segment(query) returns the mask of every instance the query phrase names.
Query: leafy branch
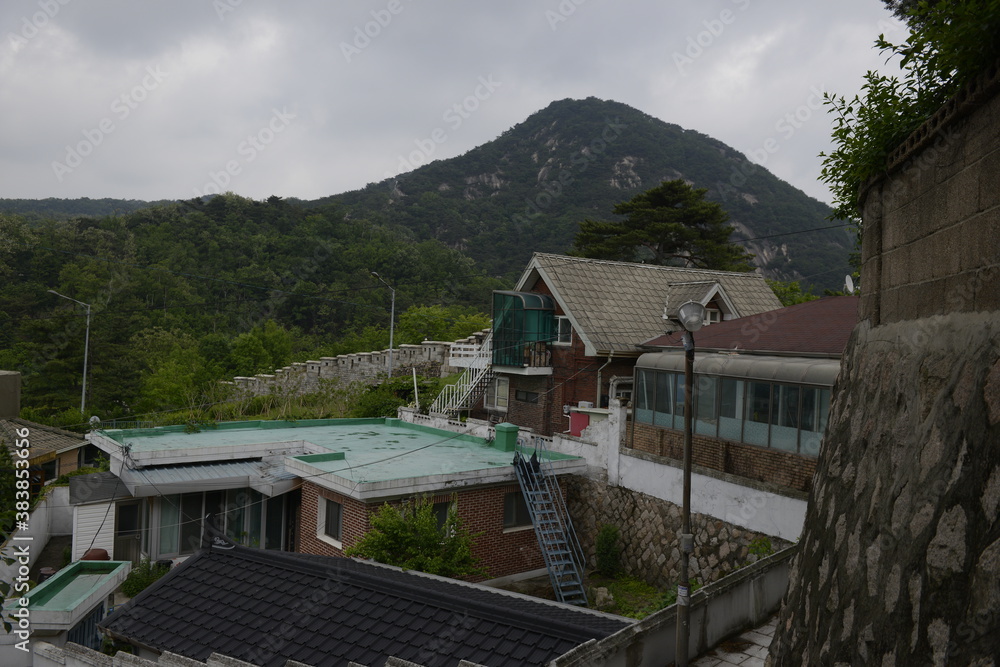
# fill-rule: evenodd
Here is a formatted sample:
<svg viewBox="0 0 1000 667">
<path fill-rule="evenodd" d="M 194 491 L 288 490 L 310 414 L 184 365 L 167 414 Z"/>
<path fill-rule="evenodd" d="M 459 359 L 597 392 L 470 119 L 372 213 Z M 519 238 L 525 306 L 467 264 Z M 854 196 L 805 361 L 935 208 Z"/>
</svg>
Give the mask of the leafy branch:
<svg viewBox="0 0 1000 667">
<path fill-rule="evenodd" d="M 831 219 L 858 219 L 860 215 L 858 198 L 861 186 L 869 179 L 886 171 L 888 155 L 952 96 L 1000 58 L 1000 0 L 962 0 L 951 2 L 921 0 L 908 12 L 908 23 L 912 32 L 903 44 L 893 44 L 880 35 L 874 44 L 883 52 L 898 58 L 903 77 L 887 76 L 871 70 L 865 74 L 861 93 L 850 100 L 842 96 L 827 94 L 824 101 L 834 115 L 832 135 L 836 147 L 829 153 L 820 153 L 824 159 L 820 179 L 830 185 L 836 207 Z"/>
</svg>

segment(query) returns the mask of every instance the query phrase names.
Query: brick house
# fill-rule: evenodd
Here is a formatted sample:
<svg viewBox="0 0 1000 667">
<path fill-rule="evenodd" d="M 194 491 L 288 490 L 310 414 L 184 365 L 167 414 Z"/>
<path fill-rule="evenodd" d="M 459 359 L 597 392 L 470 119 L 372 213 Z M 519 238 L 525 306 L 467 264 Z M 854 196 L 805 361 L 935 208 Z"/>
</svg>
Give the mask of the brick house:
<svg viewBox="0 0 1000 667">
<path fill-rule="evenodd" d="M 431 410 L 446 413 L 470 408 L 476 416 L 488 415 L 492 421 L 507 421 L 545 435 L 561 432 L 578 433 L 591 419 L 605 418 L 609 397 L 629 397 L 635 362 L 642 352 L 636 344 L 665 332 L 667 324 L 662 317 L 666 309 L 694 299 L 706 306 L 706 323 L 717 323 L 774 310 L 782 306 L 762 277 L 755 273 L 737 273 L 609 261 L 535 253 L 512 291 L 497 291 L 493 298 L 493 330 L 489 345 L 489 357 L 477 377 L 468 380 L 481 390 L 457 391 L 449 405 L 441 399 Z"/>
<path fill-rule="evenodd" d="M 808 491 L 827 422 L 832 386 L 838 375 L 841 357 L 857 319 L 858 297 L 846 296 L 825 298 L 714 325 L 695 333 L 696 353 L 693 369 L 697 388 L 694 398 L 693 464 L 800 491 Z M 626 446 L 671 459 L 683 459 L 684 354 L 679 332 L 654 338 L 641 346 L 649 350 L 636 361 L 633 417 Z"/>
<path fill-rule="evenodd" d="M 465 528 L 480 535 L 473 550 L 493 578 L 543 570 L 545 565 L 532 524 L 525 507 L 512 463 L 518 445 L 516 426 L 498 425 L 491 440 L 385 419 L 224 423 L 192 434 L 181 427 L 92 432 L 88 437 L 111 457 L 111 474 L 119 480 L 78 480 L 78 485 L 117 489 L 114 497 L 91 491 L 75 510 L 74 544 L 103 546 L 120 554 L 119 542 L 127 539 L 149 558 L 181 560 L 195 553 L 213 527 L 233 541 L 247 546 L 338 557 L 370 529 L 369 516 L 383 504 L 429 496 L 443 521 L 452 503 Z M 558 475 L 584 471 L 586 463 L 577 457 L 551 453 L 546 458 Z"/>
</svg>

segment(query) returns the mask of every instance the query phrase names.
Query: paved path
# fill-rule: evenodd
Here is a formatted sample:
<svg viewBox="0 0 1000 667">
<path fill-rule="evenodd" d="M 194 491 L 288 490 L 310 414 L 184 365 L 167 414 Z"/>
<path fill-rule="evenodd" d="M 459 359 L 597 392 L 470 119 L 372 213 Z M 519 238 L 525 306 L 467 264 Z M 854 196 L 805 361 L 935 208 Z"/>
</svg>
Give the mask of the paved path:
<svg viewBox="0 0 1000 667">
<path fill-rule="evenodd" d="M 739 665 L 743 667 L 763 667 L 775 630 L 778 616 L 774 616 L 765 624 L 755 629 L 750 630 L 735 638 L 724 642 L 698 658 L 692 663 L 692 667 L 727 667 L 731 665 Z"/>
</svg>

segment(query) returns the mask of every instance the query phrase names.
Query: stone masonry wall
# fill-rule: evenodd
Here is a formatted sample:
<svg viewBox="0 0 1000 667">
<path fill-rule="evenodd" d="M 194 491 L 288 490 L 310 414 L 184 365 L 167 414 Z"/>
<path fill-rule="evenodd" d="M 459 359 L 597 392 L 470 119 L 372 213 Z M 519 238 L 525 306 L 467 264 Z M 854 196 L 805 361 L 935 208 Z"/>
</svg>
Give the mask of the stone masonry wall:
<svg viewBox="0 0 1000 667">
<path fill-rule="evenodd" d="M 389 350 L 341 355 L 302 362 L 297 362 L 268 374 L 261 374 L 251 377 L 235 377 L 231 383 L 238 389 L 249 396 L 264 395 L 279 392 L 298 394 L 307 394 L 321 391 L 325 382 L 345 387 L 355 383 L 376 384 L 387 377 L 389 368 Z M 393 376 L 409 375 L 413 368 L 424 377 L 442 377 L 464 370 L 449 364 L 453 342 L 425 341 L 418 345 L 401 345 L 392 352 Z M 454 343 L 481 344 L 485 335 L 484 331 Z"/>
<path fill-rule="evenodd" d="M 996 67 L 971 88 L 948 104 L 893 156 L 887 176 L 863 193 L 862 319 L 849 341 L 833 396 L 827 433 L 817 466 L 804 529 L 769 658 L 771 664 L 994 665 L 1000 649 L 1000 286 L 1000 77 Z"/>
<path fill-rule="evenodd" d="M 645 494 L 621 487 L 610 487 L 603 482 L 572 475 L 566 481 L 568 506 L 590 570 L 596 565 L 596 537 L 602 523 L 619 527 L 622 550 L 622 564 L 627 573 L 656 586 L 667 588 L 677 585 L 679 573 L 680 555 L 677 536 L 682 524 L 681 507 Z M 769 540 L 775 551 L 790 545 L 782 540 L 744 529 L 706 515 L 693 513 L 690 517 L 695 544 L 690 563 L 690 574 L 704 584 L 715 581 L 757 558 L 750 551 L 750 544 L 758 540 Z"/>
</svg>

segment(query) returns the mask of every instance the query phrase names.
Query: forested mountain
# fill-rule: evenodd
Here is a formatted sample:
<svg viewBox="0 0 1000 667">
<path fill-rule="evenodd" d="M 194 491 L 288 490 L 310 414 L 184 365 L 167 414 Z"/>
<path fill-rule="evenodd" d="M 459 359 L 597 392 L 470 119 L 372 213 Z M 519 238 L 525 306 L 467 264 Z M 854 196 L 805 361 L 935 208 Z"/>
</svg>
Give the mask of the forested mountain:
<svg viewBox="0 0 1000 667">
<path fill-rule="evenodd" d="M 85 329 L 85 308 L 50 292 L 92 305 L 87 413 L 107 417 L 142 414 L 200 404 L 221 379 L 270 371 L 294 361 L 387 347 L 391 293 L 371 272 L 396 289 L 396 344 L 461 337 L 487 325 L 491 289 L 509 289 L 533 251 L 568 252 L 582 219 L 611 219 L 613 206 L 668 179 L 685 178 L 720 202 L 743 238 L 782 235 L 748 244 L 768 277 L 803 280 L 804 286 L 840 287 L 854 239 L 845 229 L 800 232 L 830 225 L 829 208 L 748 162 L 742 154 L 705 135 L 662 122 L 622 104 L 591 99 L 558 101 L 486 144 L 455 158 L 437 161 L 364 189 L 309 202 L 279 198 L 255 202 L 230 193 L 202 200 L 149 204 L 132 200 L 0 200 L 0 368 L 22 371 L 25 403 L 39 418 L 73 410 L 79 400 Z"/>
<path fill-rule="evenodd" d="M 493 140 L 458 157 L 438 161 L 360 190 L 318 200 L 310 205 L 339 203 L 353 215 L 407 227 L 420 239 L 437 239 L 468 254 L 493 275 L 516 275 L 534 251 L 567 253 L 582 219 L 610 219 L 613 206 L 666 180 L 681 178 L 709 191 L 708 198 L 721 203 L 736 228 L 733 239 L 772 238 L 744 243 L 768 277 L 801 282 L 821 288 L 839 288 L 850 269 L 848 258 L 854 247 L 854 233 L 846 228 L 794 233 L 829 226 L 831 209 L 745 159 L 743 154 L 708 136 L 664 122 L 620 103 L 590 98 L 558 101 Z"/>
</svg>

